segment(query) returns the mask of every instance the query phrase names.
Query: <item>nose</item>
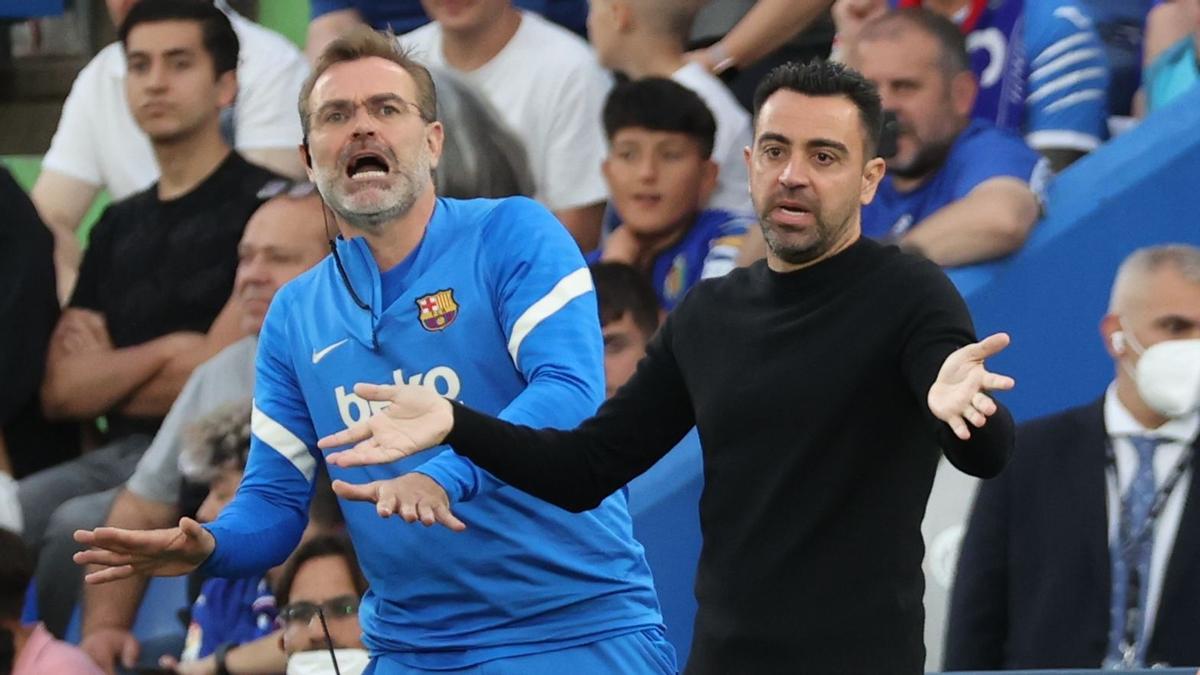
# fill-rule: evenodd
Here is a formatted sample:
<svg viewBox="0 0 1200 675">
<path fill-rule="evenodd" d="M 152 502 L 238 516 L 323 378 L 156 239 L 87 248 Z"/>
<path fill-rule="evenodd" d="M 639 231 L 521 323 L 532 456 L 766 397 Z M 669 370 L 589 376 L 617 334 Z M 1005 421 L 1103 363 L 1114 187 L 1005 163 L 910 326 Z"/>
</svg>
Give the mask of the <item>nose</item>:
<svg viewBox="0 0 1200 675">
<path fill-rule="evenodd" d="M 325 632 L 322 626 L 321 618 L 319 614 L 314 614 L 307 626 L 306 637 L 309 641 L 309 646 L 324 646 L 326 641 L 325 636 Z"/>
<path fill-rule="evenodd" d="M 803 163 L 803 156 L 793 155 L 788 161 L 781 172 L 778 179 L 780 185 L 786 188 L 791 189 L 802 187 L 808 184 L 808 175 Z"/>
<path fill-rule="evenodd" d="M 363 105 L 355 106 L 354 112 L 353 129 L 352 135 L 356 138 L 367 137 L 372 137 L 376 135 L 375 122 L 372 116 L 368 113 Z"/>
<path fill-rule="evenodd" d="M 269 281 L 270 277 L 268 264 L 264 261 L 264 256 L 258 255 L 254 255 L 243 258 L 238 267 L 238 276 L 243 283 L 251 282 L 264 283 Z"/>
<path fill-rule="evenodd" d="M 648 183 L 653 181 L 657 174 L 657 162 L 653 157 L 645 156 L 639 162 L 637 166 L 637 174 L 640 181 Z"/>
<path fill-rule="evenodd" d="M 149 89 L 158 91 L 165 90 L 168 82 L 165 63 L 155 61 L 151 63 L 149 74 L 145 81 Z"/>
</svg>

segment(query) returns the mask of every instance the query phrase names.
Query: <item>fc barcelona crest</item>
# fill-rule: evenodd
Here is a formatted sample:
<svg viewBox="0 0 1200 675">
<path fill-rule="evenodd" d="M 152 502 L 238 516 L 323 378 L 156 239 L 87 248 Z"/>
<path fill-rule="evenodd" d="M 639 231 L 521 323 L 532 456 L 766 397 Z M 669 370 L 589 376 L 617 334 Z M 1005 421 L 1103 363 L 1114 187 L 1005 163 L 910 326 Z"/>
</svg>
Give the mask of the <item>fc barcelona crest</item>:
<svg viewBox="0 0 1200 675">
<path fill-rule="evenodd" d="M 453 296 L 453 289 L 446 289 L 427 296 L 420 297 L 416 301 L 419 311 L 419 320 L 425 329 L 431 331 L 440 331 L 449 326 L 457 316 L 459 307 Z"/>
</svg>

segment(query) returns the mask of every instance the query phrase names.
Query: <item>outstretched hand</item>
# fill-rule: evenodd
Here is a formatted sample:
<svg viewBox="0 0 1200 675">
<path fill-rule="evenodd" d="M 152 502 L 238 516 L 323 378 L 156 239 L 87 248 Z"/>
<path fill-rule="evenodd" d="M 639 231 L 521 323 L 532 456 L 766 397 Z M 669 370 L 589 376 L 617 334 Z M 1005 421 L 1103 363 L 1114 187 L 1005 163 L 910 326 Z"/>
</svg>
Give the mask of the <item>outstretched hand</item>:
<svg viewBox="0 0 1200 675">
<path fill-rule="evenodd" d="M 424 474 L 413 472 L 395 478 L 376 481 L 361 485 L 352 484 L 339 480 L 332 481 L 333 492 L 345 500 L 375 502 L 378 515 L 384 519 L 397 514 L 408 523 L 420 522 L 426 526 L 440 524 L 454 531 L 466 530 L 466 525 L 451 512 L 449 500 L 445 491 L 436 481 Z"/>
<path fill-rule="evenodd" d="M 77 530 L 74 534 L 75 541 L 91 547 L 87 550 L 75 553 L 73 559 L 78 565 L 94 565 L 102 568 L 85 575 L 85 582 L 96 584 L 127 578 L 135 575 L 154 576 L 178 576 L 192 572 L 212 554 L 216 544 L 214 537 L 195 520 L 183 517 L 176 528 L 148 530 L 130 530 L 118 528 L 102 527 L 92 530 Z"/>
<path fill-rule="evenodd" d="M 387 404 L 383 410 L 350 426 L 345 430 L 319 439 L 318 446 L 324 450 L 354 443 L 350 449 L 328 454 L 326 458 L 330 465 L 345 467 L 389 463 L 441 444 L 453 426 L 453 410 L 449 401 L 428 388 L 417 385 L 381 385 L 361 383 L 354 386 L 355 393 L 366 401 Z"/>
<path fill-rule="evenodd" d="M 1013 388 L 1015 381 L 1010 377 L 989 372 L 985 367 L 985 360 L 998 353 L 1009 345 L 1010 339 L 1006 333 L 996 333 L 979 342 L 964 346 L 949 355 L 943 364 L 936 380 L 928 392 L 928 405 L 931 412 L 939 419 L 948 424 L 959 439 L 968 440 L 971 434 L 969 424 L 977 428 L 984 426 L 988 417 L 996 412 L 997 404 L 984 392 L 991 390 L 1007 390 Z"/>
</svg>

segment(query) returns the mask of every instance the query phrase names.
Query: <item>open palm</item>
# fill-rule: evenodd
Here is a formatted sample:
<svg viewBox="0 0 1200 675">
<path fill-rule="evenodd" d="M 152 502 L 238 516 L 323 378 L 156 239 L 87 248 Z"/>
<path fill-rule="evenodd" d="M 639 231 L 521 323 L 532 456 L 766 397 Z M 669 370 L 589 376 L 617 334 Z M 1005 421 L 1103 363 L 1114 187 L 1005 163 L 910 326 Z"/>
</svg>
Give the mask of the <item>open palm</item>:
<svg viewBox="0 0 1200 675">
<path fill-rule="evenodd" d="M 380 385 L 360 383 L 354 387 L 355 394 L 370 402 L 386 403 L 382 411 L 352 425 L 346 430 L 321 438 L 317 445 L 324 450 L 354 444 L 350 449 L 327 454 L 327 461 L 334 466 L 349 467 L 392 462 L 441 444 L 451 428 L 453 420 L 452 407 L 448 401 L 430 389 L 417 385 Z"/>
<path fill-rule="evenodd" d="M 150 530 L 132 530 L 104 527 L 93 530 L 77 530 L 73 536 L 77 542 L 87 545 L 90 549 L 74 554 L 74 561 L 81 565 L 94 565 L 101 568 L 86 575 L 85 580 L 89 583 L 103 583 L 136 575 L 155 576 L 177 576 L 193 572 L 215 550 L 215 539 L 194 520 L 185 517 L 180 520 L 179 527 Z"/>
<path fill-rule="evenodd" d="M 958 438 L 965 440 L 970 438 L 969 424 L 977 428 L 984 426 L 988 417 L 996 412 L 997 406 L 985 391 L 1011 389 L 1016 382 L 1010 377 L 989 372 L 985 367 L 985 360 L 1006 348 L 1010 340 L 1008 334 L 996 333 L 979 342 L 964 346 L 948 356 L 941 368 L 935 382 L 929 390 L 927 402 L 930 410 L 936 417 L 949 425 Z"/>
</svg>

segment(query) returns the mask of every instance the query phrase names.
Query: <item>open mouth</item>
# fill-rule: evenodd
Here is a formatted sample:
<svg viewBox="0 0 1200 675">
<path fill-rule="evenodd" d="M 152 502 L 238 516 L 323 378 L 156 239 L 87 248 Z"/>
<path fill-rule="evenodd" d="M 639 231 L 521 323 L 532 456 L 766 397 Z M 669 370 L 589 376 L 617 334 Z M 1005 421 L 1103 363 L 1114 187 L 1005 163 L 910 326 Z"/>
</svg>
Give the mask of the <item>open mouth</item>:
<svg viewBox="0 0 1200 675">
<path fill-rule="evenodd" d="M 363 152 L 352 156 L 348 162 L 346 172 L 348 177 L 352 179 L 363 179 L 382 178 L 386 176 L 390 170 L 386 159 L 381 154 L 373 152 Z"/>
</svg>

